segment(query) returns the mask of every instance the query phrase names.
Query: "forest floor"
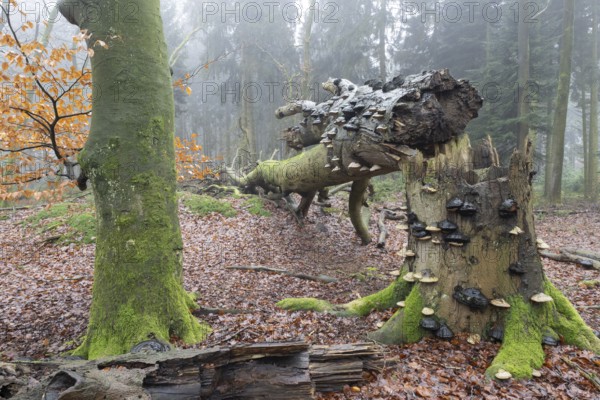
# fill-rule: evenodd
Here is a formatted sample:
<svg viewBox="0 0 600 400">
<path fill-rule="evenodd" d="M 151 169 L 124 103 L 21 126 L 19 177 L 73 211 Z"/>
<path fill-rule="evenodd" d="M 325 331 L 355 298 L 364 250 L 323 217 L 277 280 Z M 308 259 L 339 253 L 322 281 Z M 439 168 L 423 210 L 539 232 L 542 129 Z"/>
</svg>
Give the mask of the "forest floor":
<svg viewBox="0 0 600 400">
<path fill-rule="evenodd" d="M 199 293 L 199 304 L 203 307 L 246 310 L 240 314 L 215 313 L 202 317 L 214 328 L 208 339 L 196 347 L 205 347 L 253 342 L 302 340 L 315 344 L 351 343 L 366 340 L 366 335 L 393 314 L 393 310 L 375 312 L 364 318 L 346 318 L 310 312 L 289 312 L 278 309 L 274 304 L 285 297 L 317 297 L 336 303 L 344 303 L 387 287 L 402 260 L 397 254 L 405 243 L 406 234 L 395 221 L 387 221 L 389 236 L 385 249 L 378 249 L 375 245 L 361 246 L 347 216 L 346 193 L 334 198 L 332 208 L 313 207 L 302 228 L 288 212 L 272 203 L 248 198 L 229 199 L 219 213 L 205 213 L 215 208 L 202 208 L 184 198 L 179 212 L 185 247 L 184 270 L 186 290 Z M 94 249 L 90 201 L 81 199 L 65 206 L 0 213 L 0 355 L 5 361 L 22 357 L 40 358 L 58 355 L 74 348 L 85 332 L 92 287 Z M 393 366 L 376 375 L 370 375 L 364 386 L 348 388 L 342 393 L 319 395 L 324 399 L 402 399 L 425 398 L 448 399 L 600 399 L 600 393 L 579 371 L 568 366 L 563 358 L 574 361 L 586 371 L 600 377 L 600 357 L 568 346 L 546 347 L 547 358 L 540 378 L 526 381 L 492 382 L 485 380 L 484 373 L 499 348 L 498 344 L 483 341 L 474 345 L 468 344 L 465 336 L 459 335 L 449 342 L 427 339 L 413 345 L 385 347 L 385 353 Z M 554 249 L 567 246 L 596 251 L 600 250 L 600 208 L 577 204 L 570 209 L 546 209 L 536 215 L 537 233 Z M 600 271 L 585 270 L 575 265 L 544 260 L 547 275 L 571 300 L 587 323 L 595 330 L 600 330 Z M 334 283 L 315 282 L 274 273 L 225 270 L 225 266 L 260 265 L 313 275 L 323 274 L 340 279 Z M 377 234 L 376 215 L 372 212 L 371 233 Z M 385 202 L 386 207 L 399 207 L 399 201 Z M 371 204 L 373 210 L 382 204 Z"/>
</svg>

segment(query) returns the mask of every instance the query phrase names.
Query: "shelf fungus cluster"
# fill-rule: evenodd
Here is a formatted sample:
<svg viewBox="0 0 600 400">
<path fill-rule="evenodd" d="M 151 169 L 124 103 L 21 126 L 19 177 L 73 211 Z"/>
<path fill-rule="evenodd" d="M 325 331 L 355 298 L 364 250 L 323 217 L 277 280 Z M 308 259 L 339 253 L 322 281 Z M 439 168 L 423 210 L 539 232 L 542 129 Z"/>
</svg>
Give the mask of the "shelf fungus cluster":
<svg viewBox="0 0 600 400">
<path fill-rule="evenodd" d="M 423 316 L 420 321 L 419 324 L 420 327 L 426 330 L 434 333 L 436 337 L 447 340 L 452 339 L 454 335 L 452 331 L 445 323 L 441 322 L 434 316 L 435 312 L 432 308 L 428 307 L 424 307 L 421 312 Z"/>
<path fill-rule="evenodd" d="M 415 272 L 409 272 L 403 276 L 403 280 L 410 283 L 419 282 L 427 284 L 435 283 L 439 281 L 439 278 L 434 275 L 429 269 L 421 271 Z"/>
<path fill-rule="evenodd" d="M 431 240 L 433 244 L 441 244 L 442 240 L 449 245 L 457 247 L 461 247 L 470 242 L 470 238 L 458 231 L 458 226 L 453 222 L 447 219 L 434 224 L 428 225 L 418 220 L 416 216 L 414 216 L 414 221 L 410 224 L 409 229 L 414 238 L 419 241 L 427 241 Z M 441 237 L 436 235 L 441 233 Z"/>
<path fill-rule="evenodd" d="M 446 208 L 449 212 L 461 214 L 459 215 L 463 216 L 470 217 L 475 215 L 478 211 L 476 206 L 472 202 L 468 201 L 464 201 L 457 197 L 455 197 L 447 201 Z"/>
</svg>

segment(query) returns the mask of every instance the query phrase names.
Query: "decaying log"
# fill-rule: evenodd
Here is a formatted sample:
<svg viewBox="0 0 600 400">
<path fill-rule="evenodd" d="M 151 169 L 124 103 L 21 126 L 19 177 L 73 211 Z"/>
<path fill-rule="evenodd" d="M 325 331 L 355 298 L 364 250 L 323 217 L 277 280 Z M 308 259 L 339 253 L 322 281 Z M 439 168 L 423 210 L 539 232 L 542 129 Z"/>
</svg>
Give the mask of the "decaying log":
<svg viewBox="0 0 600 400">
<path fill-rule="evenodd" d="M 301 279 L 309 280 L 319 282 L 330 283 L 339 281 L 338 279 L 325 275 L 320 275 L 316 276 L 279 269 L 263 266 L 229 266 L 224 269 L 236 270 L 240 270 L 260 272 L 267 272 L 281 274 Z"/>
<path fill-rule="evenodd" d="M 555 253 L 547 251 L 539 251 L 539 254 L 543 257 L 551 259 L 557 261 L 561 262 L 574 263 L 587 269 L 593 269 L 600 270 L 600 261 L 595 260 L 569 253 L 561 249 L 561 253 Z"/>
<path fill-rule="evenodd" d="M 339 391 L 347 384 L 357 384 L 362 381 L 364 372 L 380 370 L 383 366 L 382 355 L 377 345 L 363 343 L 327 346 L 311 346 L 302 342 L 266 343 L 212 348 L 201 350 L 175 350 L 167 352 L 146 354 L 142 353 L 130 354 L 98 361 L 72 360 L 60 360 L 49 363 L 37 362 L 1 365 L 3 373 L 9 371 L 12 376 L 10 380 L 0 375 L 0 390 L 4 396 L 19 400 L 41 399 L 89 400 L 103 398 L 115 399 L 128 398 L 160 400 L 197 399 L 251 399 L 258 398 L 281 399 L 311 399 L 317 391 Z M 30 379 L 24 371 L 34 369 L 45 374 L 46 378 L 41 383 Z"/>
<path fill-rule="evenodd" d="M 288 104 L 274 112 L 278 118 L 301 114 L 304 118 L 299 124 L 288 129 L 284 136 L 291 147 L 298 149 L 312 146 L 294 157 L 281 161 L 271 160 L 260 163 L 249 174 L 242 176 L 232 174 L 234 182 L 248 192 L 256 192 L 256 188 L 284 194 L 297 193 L 308 199 L 300 213 L 305 214 L 315 191 L 352 181 L 362 180 L 400 170 L 400 162 L 410 162 L 417 153 L 416 148 L 428 156 L 434 155 L 438 146 L 462 134 L 469 121 L 476 117 L 483 100 L 469 82 L 455 79 L 444 69 L 395 79 L 381 88 L 367 85 L 358 86 L 344 79 L 331 79 L 323 84 L 324 88 L 335 95 L 328 100 L 319 104 L 303 101 Z M 360 218 L 353 218 L 354 227 L 366 244 L 366 237 Z M 494 160 L 496 155 L 489 153 L 486 159 Z"/>
</svg>

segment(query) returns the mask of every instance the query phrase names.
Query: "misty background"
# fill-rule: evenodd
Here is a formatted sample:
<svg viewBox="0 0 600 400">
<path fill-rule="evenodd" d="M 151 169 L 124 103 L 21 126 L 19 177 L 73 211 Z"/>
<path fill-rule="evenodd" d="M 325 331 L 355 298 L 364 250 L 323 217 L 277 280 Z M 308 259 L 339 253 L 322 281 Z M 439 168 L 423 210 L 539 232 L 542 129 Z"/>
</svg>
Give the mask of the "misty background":
<svg viewBox="0 0 600 400">
<path fill-rule="evenodd" d="M 237 152 L 249 163 L 258 159 L 285 158 L 290 155 L 281 138 L 282 130 L 299 121 L 277 120 L 273 111 L 287 101 L 302 98 L 323 101 L 329 96 L 319 85 L 330 77 L 342 77 L 361 84 L 370 79 L 391 80 L 393 76 L 413 74 L 430 69 L 448 68 L 453 77 L 470 80 L 486 100 L 480 114 L 466 129 L 473 142 L 490 134 L 505 163 L 515 147 L 518 130 L 525 126 L 536 147 L 537 184 L 541 182 L 548 156 L 548 141 L 552 128 L 559 71 L 560 44 L 564 26 L 564 0 L 528 1 L 397 1 L 393 0 L 295 1 L 228 1 L 162 0 L 161 7 L 174 81 L 180 80 L 191 92 L 175 88 L 176 114 L 176 134 L 202 145 L 204 154 L 213 160 L 231 161 Z M 588 148 L 592 135 L 599 135 L 590 124 L 590 93 L 598 72 L 598 60 L 594 58 L 593 41 L 593 0 L 576 1 L 570 91 L 564 149 L 563 191 L 583 191 L 585 155 L 592 154 Z M 77 29 L 59 16 L 51 36 L 50 45 L 70 42 Z M 44 17 L 37 7 L 48 8 L 50 4 L 26 1 L 25 8 Z M 519 26 L 526 27 L 527 43 L 519 33 Z M 519 106 L 524 102 L 528 103 L 526 115 Z M 523 81 L 524 61 L 529 75 Z"/>
</svg>

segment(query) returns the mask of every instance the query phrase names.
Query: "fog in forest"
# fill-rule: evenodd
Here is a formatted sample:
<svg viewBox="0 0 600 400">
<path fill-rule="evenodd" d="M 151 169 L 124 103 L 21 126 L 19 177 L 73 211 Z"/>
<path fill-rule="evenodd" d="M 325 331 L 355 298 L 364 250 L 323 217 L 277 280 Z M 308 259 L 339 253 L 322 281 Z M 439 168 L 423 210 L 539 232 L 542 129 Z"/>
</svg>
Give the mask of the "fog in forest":
<svg viewBox="0 0 600 400">
<path fill-rule="evenodd" d="M 275 119 L 274 110 L 289 101 L 306 98 L 318 102 L 332 97 L 320 85 L 330 77 L 347 79 L 357 84 L 370 80 L 386 81 L 432 69 L 448 68 L 453 77 L 470 80 L 485 100 L 483 108 L 467 130 L 472 142 L 490 136 L 505 164 L 517 144 L 518 137 L 527 135 L 535 143 L 536 189 L 543 190 L 545 174 L 562 172 L 564 191 L 594 197 L 597 192 L 598 146 L 597 99 L 598 53 L 592 49 L 598 45 L 594 0 L 577 1 L 572 16 L 568 11 L 569 1 L 556 0 L 520 1 L 481 1 L 473 2 L 372 0 L 323 1 L 303 0 L 277 2 L 164 0 L 161 5 L 175 88 L 176 114 L 176 135 L 202 147 L 203 156 L 211 163 L 231 162 L 236 153 L 242 166 L 268 158 L 282 159 L 292 154 L 281 138 L 283 130 L 299 121 Z M 25 0 L 20 7 L 22 21 L 33 19 L 40 24 L 34 31 L 37 36 L 46 26 L 53 5 Z M 69 42 L 77 30 L 58 14 L 49 39 L 50 47 Z M 569 77 L 568 95 L 558 93 L 559 74 Z M 565 129 L 558 123 L 556 109 L 568 107 Z M 561 53 L 569 60 L 568 71 L 559 72 Z M 573 29 L 570 39 L 562 43 L 571 21 Z M 119 12 L 135 14 L 134 4 Z"/>
</svg>

